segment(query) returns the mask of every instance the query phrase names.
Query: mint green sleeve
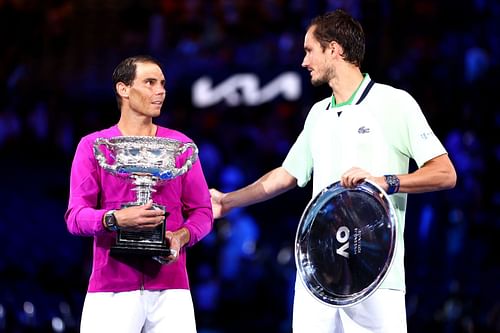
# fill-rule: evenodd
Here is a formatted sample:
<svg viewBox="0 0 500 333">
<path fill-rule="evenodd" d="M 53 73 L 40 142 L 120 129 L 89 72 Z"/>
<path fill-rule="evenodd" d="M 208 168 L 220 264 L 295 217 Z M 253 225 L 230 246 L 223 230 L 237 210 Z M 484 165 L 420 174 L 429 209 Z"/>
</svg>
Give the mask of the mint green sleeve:
<svg viewBox="0 0 500 333">
<path fill-rule="evenodd" d="M 399 128 L 399 133 L 398 148 L 403 154 L 415 160 L 416 164 L 420 167 L 426 162 L 433 158 L 446 153 L 446 150 L 440 140 L 434 133 L 423 113 L 420 107 L 413 97 L 403 90 L 397 102 L 401 104 L 399 108 L 395 108 L 400 110 L 400 114 L 396 116 L 399 120 L 394 128 Z"/>
</svg>

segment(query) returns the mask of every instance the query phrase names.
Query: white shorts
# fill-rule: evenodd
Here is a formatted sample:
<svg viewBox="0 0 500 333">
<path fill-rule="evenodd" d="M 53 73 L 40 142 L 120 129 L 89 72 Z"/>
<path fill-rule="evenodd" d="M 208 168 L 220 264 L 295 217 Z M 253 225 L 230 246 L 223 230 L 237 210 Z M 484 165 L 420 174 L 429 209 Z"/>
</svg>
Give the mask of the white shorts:
<svg viewBox="0 0 500 333">
<path fill-rule="evenodd" d="M 195 315 L 190 291 L 186 289 L 174 289 L 170 290 L 155 291 L 139 290 L 127 292 L 87 292 L 83 308 L 80 329 L 80 333 L 157 333 L 161 332 L 196 333 Z"/>
<path fill-rule="evenodd" d="M 298 276 L 295 285 L 295 292 L 293 314 L 293 333 L 342 333 L 346 332 L 351 333 L 407 333 L 406 319 L 405 296 L 404 292 L 399 290 L 383 289 L 376 290 L 373 294 L 363 301 L 353 306 L 340 308 L 326 305 L 313 297 L 305 287 Z"/>
</svg>

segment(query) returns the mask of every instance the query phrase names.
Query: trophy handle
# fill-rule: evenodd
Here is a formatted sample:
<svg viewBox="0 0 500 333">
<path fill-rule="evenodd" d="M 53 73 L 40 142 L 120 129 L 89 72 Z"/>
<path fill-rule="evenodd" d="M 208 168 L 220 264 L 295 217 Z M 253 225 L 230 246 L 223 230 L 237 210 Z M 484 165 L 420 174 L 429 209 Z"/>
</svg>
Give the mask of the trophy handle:
<svg viewBox="0 0 500 333">
<path fill-rule="evenodd" d="M 118 165 L 111 165 L 107 163 L 106 157 L 99 147 L 104 146 L 109 149 L 109 144 L 110 146 L 109 140 L 105 138 L 97 138 L 94 142 L 94 155 L 96 158 L 100 166 L 104 169 L 109 172 L 116 172 L 117 166 Z"/>
<path fill-rule="evenodd" d="M 174 170 L 169 170 L 161 173 L 160 176 L 161 179 L 166 179 L 174 178 L 183 174 L 187 172 L 192 166 L 192 165 L 196 160 L 198 156 L 198 149 L 196 145 L 192 142 L 188 142 L 183 144 L 178 154 L 179 156 L 188 150 L 186 149 L 192 148 L 191 154 L 186 160 L 183 166 L 179 168 L 175 168 Z"/>
</svg>

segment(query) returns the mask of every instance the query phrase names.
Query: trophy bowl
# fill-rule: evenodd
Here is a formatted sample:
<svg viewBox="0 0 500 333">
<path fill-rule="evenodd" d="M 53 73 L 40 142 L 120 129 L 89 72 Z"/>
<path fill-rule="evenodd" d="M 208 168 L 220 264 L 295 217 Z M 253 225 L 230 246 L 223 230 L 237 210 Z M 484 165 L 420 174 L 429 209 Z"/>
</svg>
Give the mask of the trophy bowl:
<svg viewBox="0 0 500 333">
<path fill-rule="evenodd" d="M 295 243 L 295 257 L 298 274 L 303 284 L 311 295 L 323 303 L 335 307 L 342 307 L 354 305 L 369 297 L 382 283 L 392 263 L 395 254 L 397 220 L 393 206 L 386 193 L 374 183 L 366 181 L 353 188 L 344 188 L 337 181 L 324 189 L 310 201 L 301 218 L 297 231 Z"/>
<path fill-rule="evenodd" d="M 144 136 L 119 136 L 110 138 L 99 138 L 94 141 L 94 155 L 100 166 L 106 171 L 135 185 L 132 190 L 136 192 L 136 201 L 121 204 L 121 208 L 146 204 L 152 198 L 152 193 L 156 191 L 155 187 L 162 183 L 173 179 L 187 172 L 198 158 L 198 150 L 195 144 L 191 142 L 183 142 L 168 138 Z M 153 229 L 140 231 L 129 229 L 118 229 L 116 242 L 111 249 L 111 254 L 134 254 L 152 256 L 167 256 L 171 253 L 165 237 L 166 219 L 164 223 Z M 181 167 L 176 167 L 176 159 L 189 150 L 189 155 Z M 165 217 L 169 216 L 165 206 L 154 203 L 152 209 L 159 209 L 165 212 Z"/>
</svg>

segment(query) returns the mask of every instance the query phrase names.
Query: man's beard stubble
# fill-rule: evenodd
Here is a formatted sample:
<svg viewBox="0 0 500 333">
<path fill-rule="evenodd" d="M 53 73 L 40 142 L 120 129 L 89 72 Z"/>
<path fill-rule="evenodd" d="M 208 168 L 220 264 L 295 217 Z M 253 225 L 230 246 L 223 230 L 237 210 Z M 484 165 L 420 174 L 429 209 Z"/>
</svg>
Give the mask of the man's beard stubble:
<svg viewBox="0 0 500 333">
<path fill-rule="evenodd" d="M 317 87 L 329 82 L 332 77 L 333 77 L 333 73 L 332 69 L 328 69 L 323 75 L 316 79 L 311 78 L 311 84 L 315 87 Z"/>
</svg>

